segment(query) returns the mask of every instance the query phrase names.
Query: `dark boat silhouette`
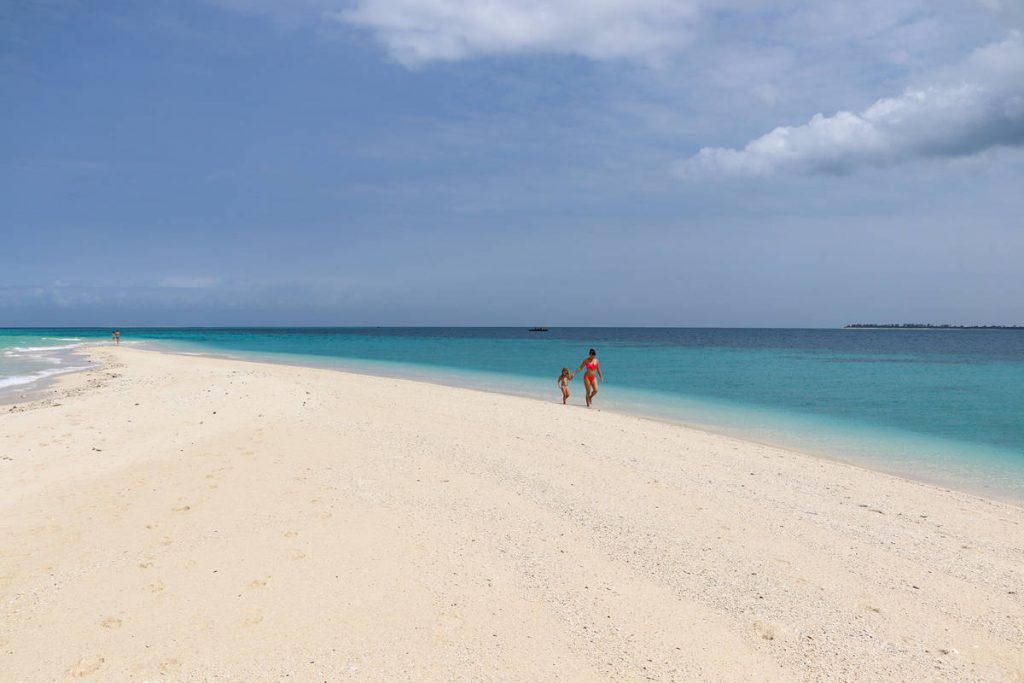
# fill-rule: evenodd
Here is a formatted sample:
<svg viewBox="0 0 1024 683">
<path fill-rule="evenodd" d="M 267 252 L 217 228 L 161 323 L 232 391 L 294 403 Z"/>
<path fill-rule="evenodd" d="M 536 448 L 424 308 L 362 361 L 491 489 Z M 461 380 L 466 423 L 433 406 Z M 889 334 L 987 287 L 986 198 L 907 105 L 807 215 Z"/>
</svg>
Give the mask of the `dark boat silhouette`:
<svg viewBox="0 0 1024 683">
<path fill-rule="evenodd" d="M 528 332 L 548 332 L 549 330 L 548 328 L 542 327 L 533 327 L 528 329 Z"/>
</svg>

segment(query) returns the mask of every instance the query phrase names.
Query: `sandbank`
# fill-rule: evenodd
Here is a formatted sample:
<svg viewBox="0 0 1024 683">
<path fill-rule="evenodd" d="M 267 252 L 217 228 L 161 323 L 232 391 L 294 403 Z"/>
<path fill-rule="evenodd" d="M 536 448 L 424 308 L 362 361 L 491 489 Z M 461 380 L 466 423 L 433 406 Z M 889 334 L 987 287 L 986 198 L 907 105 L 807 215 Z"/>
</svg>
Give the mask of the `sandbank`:
<svg viewBox="0 0 1024 683">
<path fill-rule="evenodd" d="M 42 399 L 0 408 L 0 679 L 7 681 L 262 681 L 617 680 L 708 681 L 1024 681 L 1024 508 L 774 447 L 626 415 L 562 405 L 553 388 L 550 402 L 402 380 L 316 369 L 167 354 L 121 346 L 88 349 L 98 368 L 61 379 Z"/>
</svg>

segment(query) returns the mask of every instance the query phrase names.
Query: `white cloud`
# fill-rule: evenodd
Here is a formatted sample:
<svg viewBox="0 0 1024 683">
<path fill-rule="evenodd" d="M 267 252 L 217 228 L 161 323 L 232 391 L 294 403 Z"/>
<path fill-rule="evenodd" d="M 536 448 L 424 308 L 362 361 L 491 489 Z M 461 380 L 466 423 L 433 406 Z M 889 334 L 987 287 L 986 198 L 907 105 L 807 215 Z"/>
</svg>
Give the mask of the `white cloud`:
<svg viewBox="0 0 1024 683">
<path fill-rule="evenodd" d="M 737 175 L 770 175 L 778 172 L 843 173 L 865 166 L 887 166 L 922 158 L 954 158 L 971 156 L 999 146 L 1024 145 L 1024 35 L 1014 31 L 1006 40 L 975 50 L 961 66 L 934 74 L 931 83 L 907 89 L 899 96 L 880 99 L 861 113 L 841 111 L 831 116 L 815 115 L 806 125 L 779 127 L 739 148 L 705 148 L 678 166 L 679 173 L 689 177 L 712 174 Z"/>
<path fill-rule="evenodd" d="M 371 32 L 395 60 L 410 68 L 437 61 L 452 61 L 487 56 L 538 53 L 574 55 L 600 60 L 625 58 L 656 64 L 687 43 L 703 6 L 718 3 L 726 6 L 761 0 L 208 0 L 226 9 L 267 17 L 285 26 L 318 25 L 346 25 Z"/>
<path fill-rule="evenodd" d="M 338 20 L 373 31 L 395 59 L 409 67 L 432 61 L 448 61 L 480 56 L 520 53 L 545 53 L 578 55 L 594 59 L 630 58 L 648 62 L 657 62 L 685 43 L 698 14 L 697 0 L 357 0 L 354 7 L 335 13 Z"/>
<path fill-rule="evenodd" d="M 950 36 L 937 31 L 936 16 L 954 6 L 963 12 L 963 0 L 867 0 L 854 4 L 840 0 L 570 0 L 206 0 L 225 9 L 265 17 L 285 27 L 355 28 L 367 31 L 383 45 L 393 59 L 411 68 L 431 62 L 526 54 L 554 54 L 575 55 L 598 60 L 627 59 L 659 65 L 689 46 L 705 50 L 724 40 L 734 49 L 739 45 L 730 38 L 746 36 L 777 47 L 782 43 L 832 49 L 848 43 L 886 54 L 896 63 L 911 60 L 919 50 L 939 42 L 951 43 Z M 974 5 L 1007 16 L 1020 0 L 975 0 Z M 699 33 L 713 42 L 698 44 Z"/>
</svg>

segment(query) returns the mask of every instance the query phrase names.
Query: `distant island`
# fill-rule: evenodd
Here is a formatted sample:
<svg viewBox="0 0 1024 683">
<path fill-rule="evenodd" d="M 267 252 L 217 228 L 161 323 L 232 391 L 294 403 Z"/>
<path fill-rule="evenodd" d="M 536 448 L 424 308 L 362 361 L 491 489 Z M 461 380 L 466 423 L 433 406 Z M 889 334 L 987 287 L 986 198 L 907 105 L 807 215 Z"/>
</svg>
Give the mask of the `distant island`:
<svg viewBox="0 0 1024 683">
<path fill-rule="evenodd" d="M 1023 330 L 1024 326 L 1010 325 L 961 325 L 939 324 L 909 323 L 877 324 L 875 323 L 857 323 L 845 325 L 843 329 L 954 329 L 958 330 L 973 329 Z"/>
</svg>

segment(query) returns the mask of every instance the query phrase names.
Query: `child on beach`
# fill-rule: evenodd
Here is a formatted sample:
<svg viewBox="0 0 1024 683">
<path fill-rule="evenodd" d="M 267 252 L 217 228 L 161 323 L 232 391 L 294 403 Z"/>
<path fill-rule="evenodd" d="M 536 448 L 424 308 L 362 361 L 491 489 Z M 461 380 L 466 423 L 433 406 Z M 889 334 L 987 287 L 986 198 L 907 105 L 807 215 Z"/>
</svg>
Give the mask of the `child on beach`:
<svg viewBox="0 0 1024 683">
<path fill-rule="evenodd" d="M 570 395 L 569 382 L 574 378 L 567 368 L 563 367 L 562 372 L 558 380 L 558 385 L 561 389 L 563 398 L 563 404 L 566 404 Z"/>
</svg>

